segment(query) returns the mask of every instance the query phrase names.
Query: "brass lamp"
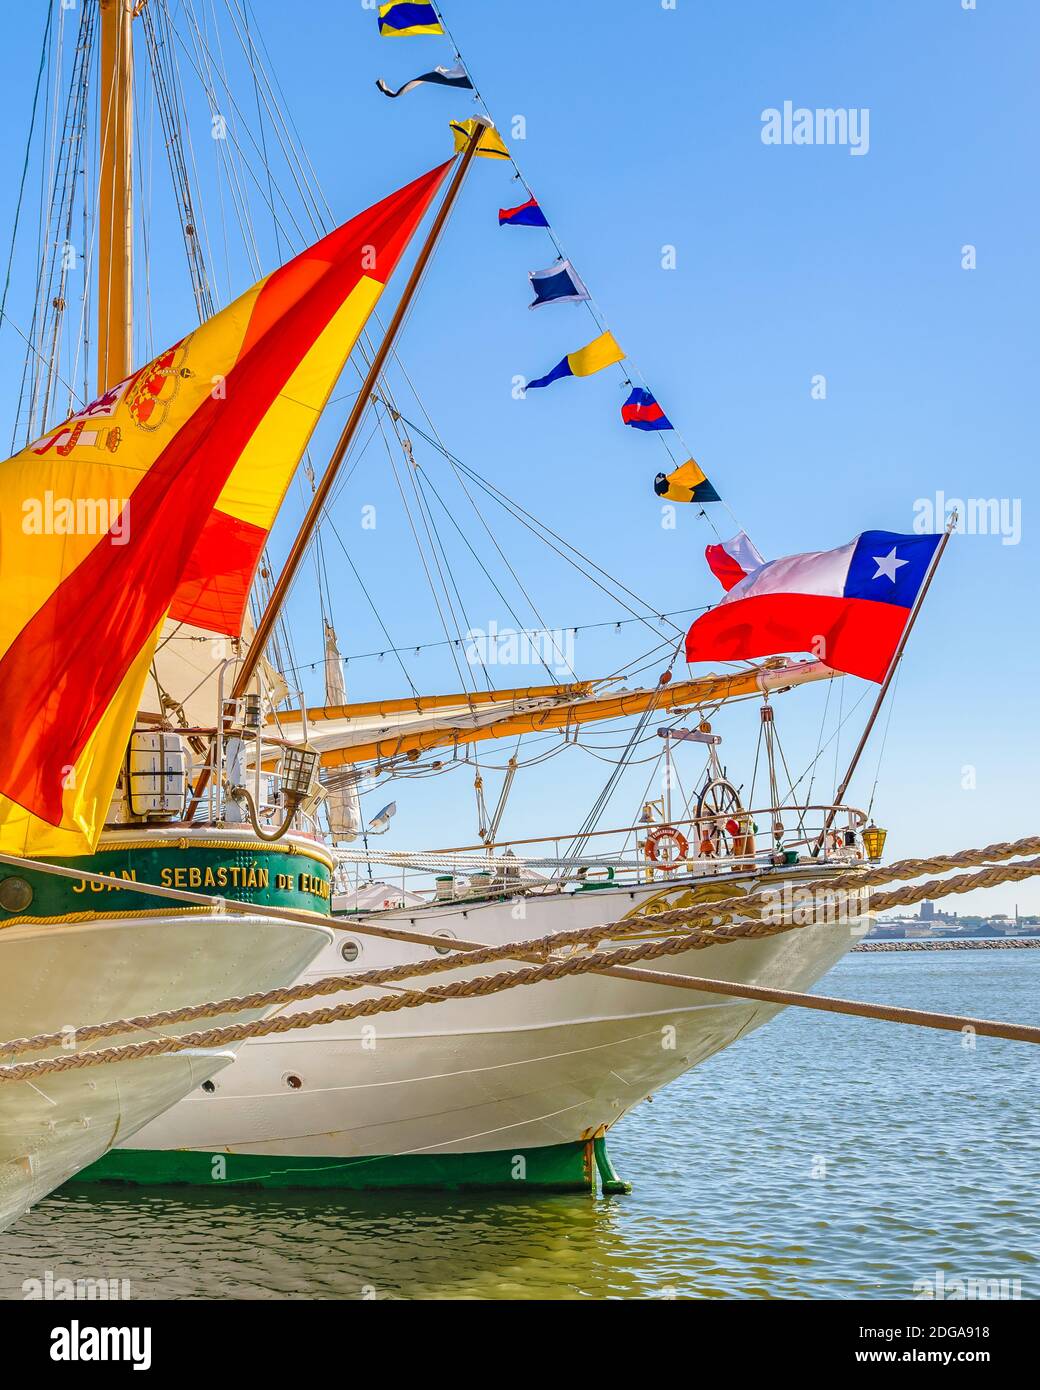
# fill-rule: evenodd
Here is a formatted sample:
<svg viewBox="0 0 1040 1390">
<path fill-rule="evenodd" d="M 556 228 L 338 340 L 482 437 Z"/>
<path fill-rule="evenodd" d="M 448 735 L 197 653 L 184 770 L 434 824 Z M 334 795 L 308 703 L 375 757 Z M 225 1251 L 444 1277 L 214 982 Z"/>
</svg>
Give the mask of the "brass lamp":
<svg viewBox="0 0 1040 1390">
<path fill-rule="evenodd" d="M 887 834 L 887 830 L 877 827 L 872 820 L 869 825 L 862 830 L 862 840 L 867 857 L 872 862 L 878 862 L 883 855 Z"/>
<path fill-rule="evenodd" d="M 287 804 L 295 806 L 308 799 L 314 791 L 318 775 L 319 755 L 317 750 L 307 745 L 300 745 L 283 748 L 279 771 L 281 792 Z"/>
<path fill-rule="evenodd" d="M 245 804 L 255 835 L 267 842 L 275 842 L 287 833 L 298 810 L 320 791 L 319 772 L 320 755 L 318 751 L 308 745 L 284 747 L 279 765 L 280 795 L 286 809 L 281 824 L 269 831 L 260 824 L 256 804 L 248 788 L 241 786 L 230 788 L 232 798 Z"/>
</svg>

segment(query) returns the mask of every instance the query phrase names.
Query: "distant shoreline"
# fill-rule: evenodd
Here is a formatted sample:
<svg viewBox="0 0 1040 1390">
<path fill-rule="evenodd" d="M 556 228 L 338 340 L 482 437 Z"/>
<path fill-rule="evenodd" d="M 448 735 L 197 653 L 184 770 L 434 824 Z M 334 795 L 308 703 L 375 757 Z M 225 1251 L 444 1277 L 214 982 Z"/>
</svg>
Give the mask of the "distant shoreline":
<svg viewBox="0 0 1040 1390">
<path fill-rule="evenodd" d="M 957 950 L 1025 949 L 1040 949 L 1040 937 L 1016 938 L 989 938 L 981 937 L 968 939 L 940 938 L 927 940 L 913 939 L 872 940 L 860 942 L 851 950 L 864 953 L 875 952 Z"/>
</svg>

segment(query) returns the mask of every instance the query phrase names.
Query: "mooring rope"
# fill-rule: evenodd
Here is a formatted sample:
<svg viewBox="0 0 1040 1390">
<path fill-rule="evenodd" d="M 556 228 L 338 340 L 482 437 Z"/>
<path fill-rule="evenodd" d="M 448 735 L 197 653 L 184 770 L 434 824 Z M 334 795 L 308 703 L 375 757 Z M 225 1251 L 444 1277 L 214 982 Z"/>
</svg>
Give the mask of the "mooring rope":
<svg viewBox="0 0 1040 1390">
<path fill-rule="evenodd" d="M 163 1038 L 0 1067 L 0 1080 L 24 1080 L 37 1075 L 203 1047 L 218 1047 L 263 1036 L 466 997 L 481 997 L 524 985 L 553 981 L 572 975 L 600 972 L 730 941 L 766 936 L 800 928 L 786 909 L 778 922 L 747 921 L 578 956 L 574 955 L 498 975 L 394 994 L 294 1015 L 284 1015 L 171 1038 Z M 630 918 L 619 922 L 496 947 L 463 948 L 447 957 L 345 977 L 334 977 L 216 1004 L 92 1026 L 81 1034 L 100 1036 L 201 1016 L 206 1012 L 262 1007 L 328 993 L 510 957 L 526 958 L 570 944 L 577 945 L 680 920 L 692 926 L 768 906 L 776 908 L 777 888 L 750 895 L 734 895 L 721 902 Z M 1039 857 L 1016 864 L 988 865 L 979 872 L 909 886 L 872 896 L 871 909 L 880 910 L 1040 875 Z M 963 864 L 1016 853 L 1018 845 L 1036 846 L 1037 840 L 1033 838 L 926 860 L 905 861 L 880 870 L 863 870 L 794 886 L 804 893 L 833 895 L 845 886 L 863 888 L 867 880 L 884 881 L 910 875 L 909 866 Z M 1022 1027 L 952 1015 L 934 1015 L 946 1021 L 923 1026 L 971 1027 L 984 1034 L 1040 1042 L 1040 1029 L 1028 1038 Z M 60 1044 L 68 1034 L 50 1034 L 0 1045 L 2 1054 Z M 696 980 L 683 976 L 686 987 L 725 994 L 734 982 Z M 875 1016 L 921 1023 L 904 1010 L 893 1009 Z M 772 997 L 764 988 L 757 997 Z"/>
<path fill-rule="evenodd" d="M 560 948 L 595 944 L 608 937 L 637 934 L 651 928 L 683 924 L 688 928 L 688 950 L 739 940 L 773 935 L 800 927 L 785 916 L 773 921 L 751 921 L 723 927 L 730 918 L 765 908 L 776 909 L 777 886 L 749 895 L 735 887 L 734 892 L 715 902 L 650 914 L 638 914 L 607 925 L 573 929 L 526 941 L 488 946 L 352 923 L 348 929 L 389 939 L 415 940 L 450 952 L 427 960 L 347 975 L 327 976 L 314 981 L 84 1027 L 76 1030 L 78 1040 L 90 1040 L 231 1013 L 269 1008 L 341 992 L 374 987 L 458 968 L 463 959 L 468 967 L 512 959 L 546 958 Z M 825 895 L 865 887 L 880 875 L 889 880 L 919 875 L 922 864 L 943 868 L 983 858 L 1003 858 L 1019 852 L 1018 845 L 1040 845 L 1040 839 L 1029 839 L 935 858 L 898 861 L 880 870 L 861 870 L 795 885 L 802 894 Z M 52 1032 L 0 1044 L 0 1056 L 21 1054 L 66 1043 L 68 1033 Z M 870 906 L 880 910 L 922 898 L 905 899 L 889 895 L 875 895 Z M 942 895 L 943 881 L 918 886 L 924 899 Z M 962 880 L 947 880 L 947 893 L 971 891 Z M 184 893 L 179 896 L 196 898 L 203 895 Z"/>
</svg>

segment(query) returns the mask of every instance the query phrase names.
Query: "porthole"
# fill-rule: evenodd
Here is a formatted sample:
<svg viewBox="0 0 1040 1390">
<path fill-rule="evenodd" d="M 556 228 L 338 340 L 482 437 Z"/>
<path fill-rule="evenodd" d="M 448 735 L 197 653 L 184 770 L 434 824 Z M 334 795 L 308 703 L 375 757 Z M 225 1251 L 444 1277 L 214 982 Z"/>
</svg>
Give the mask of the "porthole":
<svg viewBox="0 0 1040 1390">
<path fill-rule="evenodd" d="M 440 947 L 439 946 L 434 948 L 436 954 L 444 956 L 452 953 L 452 947 L 448 946 Z M 442 930 L 434 933 L 434 935 L 454 941 L 454 933 L 447 930 Z"/>
<path fill-rule="evenodd" d="M 288 1073 L 283 1078 L 284 1082 L 289 1089 L 298 1090 L 302 1088 L 303 1084 L 302 1079 L 296 1074 Z"/>
<path fill-rule="evenodd" d="M 359 958 L 361 951 L 360 945 L 355 941 L 347 939 L 343 942 L 340 948 L 340 953 L 343 960 L 349 964 L 354 962 Z"/>
<path fill-rule="evenodd" d="M 9 876 L 0 880 L 0 907 L 6 911 L 12 913 L 23 911 L 29 906 L 33 899 L 34 891 L 32 887 L 25 879 L 15 876 Z"/>
</svg>

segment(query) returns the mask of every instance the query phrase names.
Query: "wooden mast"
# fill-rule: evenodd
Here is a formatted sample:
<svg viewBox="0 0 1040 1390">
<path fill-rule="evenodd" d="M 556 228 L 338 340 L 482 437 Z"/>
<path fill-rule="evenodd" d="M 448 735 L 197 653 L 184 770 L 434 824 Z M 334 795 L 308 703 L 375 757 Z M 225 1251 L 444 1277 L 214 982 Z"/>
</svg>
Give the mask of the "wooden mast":
<svg viewBox="0 0 1040 1390">
<path fill-rule="evenodd" d="M 132 0 L 99 0 L 101 29 L 99 133 L 100 151 L 98 226 L 98 321 L 97 386 L 99 395 L 128 376 L 132 369 L 133 331 L 133 193 L 132 166 L 133 104 Z"/>
</svg>

